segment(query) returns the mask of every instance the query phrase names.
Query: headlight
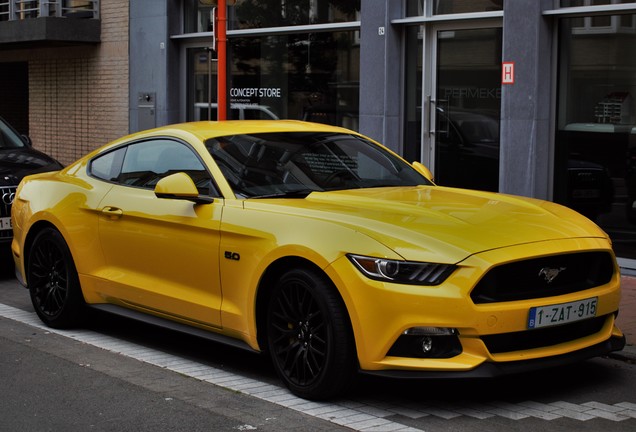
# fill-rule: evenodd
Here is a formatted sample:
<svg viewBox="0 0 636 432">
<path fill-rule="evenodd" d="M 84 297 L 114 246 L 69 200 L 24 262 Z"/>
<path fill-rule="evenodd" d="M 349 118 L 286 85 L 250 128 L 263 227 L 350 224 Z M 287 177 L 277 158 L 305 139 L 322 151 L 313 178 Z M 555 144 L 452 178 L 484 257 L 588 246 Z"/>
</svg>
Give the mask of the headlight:
<svg viewBox="0 0 636 432">
<path fill-rule="evenodd" d="M 423 285 L 439 285 L 456 269 L 456 265 L 433 263 L 402 261 L 348 254 L 347 256 L 354 265 L 366 276 L 374 280 L 385 281 L 404 284 Z"/>
</svg>

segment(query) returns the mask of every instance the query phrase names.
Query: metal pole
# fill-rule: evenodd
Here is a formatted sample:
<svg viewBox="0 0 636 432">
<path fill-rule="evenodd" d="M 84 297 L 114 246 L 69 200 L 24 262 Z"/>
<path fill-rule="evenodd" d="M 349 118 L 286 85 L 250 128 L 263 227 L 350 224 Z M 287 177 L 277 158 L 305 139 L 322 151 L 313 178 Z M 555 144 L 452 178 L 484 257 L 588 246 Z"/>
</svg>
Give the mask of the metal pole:
<svg viewBox="0 0 636 432">
<path fill-rule="evenodd" d="M 211 121 L 212 119 L 212 64 L 211 66 L 212 60 L 212 48 L 208 48 L 207 51 L 208 57 L 207 55 L 208 71 L 208 120 Z"/>
<path fill-rule="evenodd" d="M 227 58 L 226 54 L 227 46 L 227 38 L 226 34 L 227 24 L 227 0 L 218 0 L 217 24 L 216 29 L 219 35 L 216 35 L 217 45 L 217 68 L 218 66 L 217 76 L 218 112 L 218 121 L 227 120 L 227 78 L 226 74 L 227 68 Z"/>
</svg>

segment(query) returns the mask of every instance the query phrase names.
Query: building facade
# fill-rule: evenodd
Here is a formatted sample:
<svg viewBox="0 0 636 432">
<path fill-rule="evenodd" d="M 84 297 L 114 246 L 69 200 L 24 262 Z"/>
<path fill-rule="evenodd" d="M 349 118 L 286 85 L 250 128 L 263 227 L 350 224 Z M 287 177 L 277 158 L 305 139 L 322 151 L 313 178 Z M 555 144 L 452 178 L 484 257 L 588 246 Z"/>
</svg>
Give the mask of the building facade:
<svg viewBox="0 0 636 432">
<path fill-rule="evenodd" d="M 512 193 L 556 201 L 584 213 L 609 233 L 624 269 L 636 267 L 636 2 L 611 0 L 228 0 L 228 111 L 230 119 L 269 118 L 312 120 L 345 126 L 371 136 L 411 160 L 420 160 L 431 168 L 439 184 Z M 113 138 L 126 133 L 180 121 L 216 119 L 218 65 L 214 49 L 214 0 L 75 0 L 51 2 L 0 1 L 0 114 L 30 135 L 35 145 L 66 163 Z M 29 33 L 40 35 L 33 23 L 46 17 L 58 27 L 74 25 L 74 38 L 54 29 L 41 36 L 25 38 Z M 98 33 L 85 25 L 98 22 Z M 54 10 L 44 10 L 43 4 L 55 4 Z"/>
<path fill-rule="evenodd" d="M 83 0 L 51 2 L 0 0 L 0 115 L 16 126 L 20 132 L 29 134 L 35 147 L 54 156 L 64 163 L 68 163 L 106 142 L 128 132 L 129 103 L 128 98 L 129 76 L 129 1 L 123 0 L 88 2 Z"/>
</svg>

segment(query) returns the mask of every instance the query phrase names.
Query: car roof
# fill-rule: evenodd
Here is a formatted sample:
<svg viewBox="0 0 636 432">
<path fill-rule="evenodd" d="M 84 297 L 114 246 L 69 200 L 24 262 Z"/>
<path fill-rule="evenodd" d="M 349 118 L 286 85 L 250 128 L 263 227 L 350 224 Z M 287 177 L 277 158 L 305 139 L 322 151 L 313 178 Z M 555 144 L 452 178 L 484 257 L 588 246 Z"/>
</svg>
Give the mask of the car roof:
<svg viewBox="0 0 636 432">
<path fill-rule="evenodd" d="M 330 132 L 351 132 L 343 128 L 319 123 L 306 122 L 294 120 L 229 120 L 225 121 L 204 121 L 183 123 L 174 125 L 169 125 L 159 129 L 177 129 L 200 135 L 207 135 L 210 137 L 248 133 L 285 132 L 315 132 L 319 131 Z"/>
<path fill-rule="evenodd" d="M 111 144 L 147 137 L 164 136 L 178 136 L 191 135 L 195 136 L 202 141 L 215 137 L 232 135 L 277 132 L 317 132 L 350 133 L 357 134 L 359 133 L 344 128 L 318 123 L 307 122 L 296 120 L 229 120 L 225 121 L 205 121 L 189 122 L 169 125 L 132 134 L 117 140 Z"/>
<path fill-rule="evenodd" d="M 229 120 L 225 121 L 202 121 L 173 124 L 138 132 L 121 137 L 102 146 L 85 155 L 80 160 L 89 159 L 120 145 L 138 140 L 159 137 L 173 137 L 187 140 L 194 137 L 203 143 L 212 138 L 235 135 L 277 132 L 326 132 L 361 135 L 357 132 L 343 128 L 319 123 L 315 123 L 297 120 Z"/>
</svg>

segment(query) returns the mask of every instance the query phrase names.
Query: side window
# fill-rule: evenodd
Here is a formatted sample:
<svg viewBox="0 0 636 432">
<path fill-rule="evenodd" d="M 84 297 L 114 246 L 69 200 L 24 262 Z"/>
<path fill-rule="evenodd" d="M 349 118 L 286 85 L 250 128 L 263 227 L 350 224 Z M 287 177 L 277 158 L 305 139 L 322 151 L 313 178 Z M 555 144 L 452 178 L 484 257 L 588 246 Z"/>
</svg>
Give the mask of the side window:
<svg viewBox="0 0 636 432">
<path fill-rule="evenodd" d="M 119 175 L 123 159 L 126 151 L 126 147 L 122 147 L 104 154 L 103 154 L 92 160 L 90 167 L 90 174 L 93 176 L 106 181 L 115 181 Z"/>
<path fill-rule="evenodd" d="M 153 189 L 161 178 L 180 172 L 184 172 L 192 178 L 200 193 L 206 195 L 214 194 L 216 190 L 213 185 L 212 178 L 193 150 L 181 142 L 165 139 L 158 139 L 134 143 L 115 151 L 106 154 L 94 160 L 91 165 L 91 174 L 99 178 L 129 186 Z"/>
</svg>

